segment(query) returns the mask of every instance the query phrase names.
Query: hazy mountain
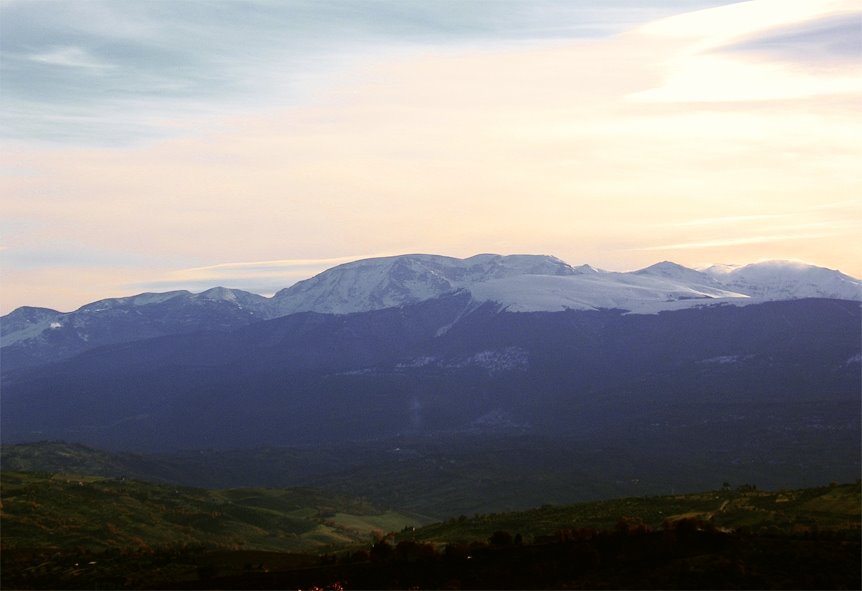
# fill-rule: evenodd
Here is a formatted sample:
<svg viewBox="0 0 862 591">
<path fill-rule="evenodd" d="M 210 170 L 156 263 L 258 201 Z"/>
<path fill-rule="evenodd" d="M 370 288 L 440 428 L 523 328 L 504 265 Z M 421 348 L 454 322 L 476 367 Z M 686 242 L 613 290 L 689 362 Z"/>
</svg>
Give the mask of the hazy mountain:
<svg viewBox="0 0 862 591">
<path fill-rule="evenodd" d="M 860 310 L 857 302 L 811 299 L 744 306 L 695 308 L 651 315 L 634 315 L 616 311 L 569 311 L 553 313 L 511 313 L 489 304 L 476 306 L 468 294 L 461 292 L 407 306 L 346 315 L 296 314 L 227 331 L 176 335 L 95 349 L 60 363 L 4 373 L 2 427 L 4 441 L 63 439 L 128 450 L 311 444 L 323 436 L 329 441 L 359 440 L 406 434 L 519 431 L 554 434 L 643 433 L 646 443 L 678 428 L 731 438 L 761 430 L 760 439 L 775 440 L 769 428 L 801 433 L 821 429 L 836 436 L 859 436 Z"/>
<path fill-rule="evenodd" d="M 141 294 L 133 297 L 101 300 L 67 314 L 40 308 L 21 308 L 1 318 L 3 371 L 64 359 L 99 346 L 204 330 L 229 330 L 255 322 L 302 312 L 345 314 L 403 306 L 461 292 L 467 294 L 474 307 L 488 302 L 512 312 L 618 309 L 641 314 L 721 303 L 743 304 L 810 297 L 862 300 L 862 282 L 839 272 L 792 262 L 760 263 L 739 268 L 713 267 L 702 272 L 666 261 L 631 273 L 604 272 L 584 264 L 575 268 L 552 256 L 483 254 L 465 259 L 419 254 L 362 260 L 338 266 L 266 298 L 236 289 L 215 288 L 196 295 L 185 291 Z"/>
<path fill-rule="evenodd" d="M 558 311 L 566 309 L 620 309 L 638 313 L 647 313 L 729 301 L 737 304 L 811 297 L 862 300 L 862 282 L 836 271 L 787 261 L 759 263 L 721 273 L 716 266 L 703 273 L 668 261 L 629 273 L 599 271 L 588 265 L 573 267 L 554 257 L 541 255 L 479 255 L 465 259 L 418 254 L 362 260 L 335 267 L 274 295 L 275 316 L 305 311 L 341 314 L 367 311 L 414 303 L 461 290 L 468 292 L 476 303 L 494 302 L 512 311 Z"/>
<path fill-rule="evenodd" d="M 4 371 L 24 366 L 31 366 L 63 359 L 103 345 L 128 342 L 180 333 L 231 329 L 270 317 L 269 300 L 256 294 L 218 287 L 196 294 L 185 291 L 175 291 L 164 293 L 145 293 L 130 297 L 101 300 L 84 306 L 73 312 L 65 313 L 39 308 L 20 308 L 0 319 L 2 330 L 2 367 Z"/>
<path fill-rule="evenodd" d="M 482 255 L 463 260 L 425 255 L 407 255 L 341 265 L 269 298 L 221 288 L 198 294 L 174 292 L 100 301 L 70 313 L 24 307 L 4 317 L 1 434 L 4 443 L 60 439 L 127 451 L 225 450 L 268 446 L 329 447 L 325 457 L 301 455 L 264 464 L 286 468 L 265 470 L 254 454 L 231 460 L 230 485 L 256 474 L 260 484 L 310 484 L 373 495 L 383 485 L 400 504 L 427 494 L 425 509 L 441 502 L 464 511 L 493 496 L 502 508 L 527 500 L 582 498 L 715 485 L 715 474 L 786 487 L 854 477 L 860 464 L 860 282 L 835 271 L 791 263 L 770 263 L 696 271 L 666 261 L 632 273 L 605 272 L 588 266 L 572 267 L 552 257 Z M 204 472 L 186 458 L 156 464 L 161 470 L 206 480 Z M 393 437 L 427 441 L 411 453 L 391 453 Z M 462 481 L 463 494 L 451 491 L 451 478 Z M 509 442 L 520 439 L 521 452 L 513 453 Z M 504 481 L 510 488 L 489 494 Z"/>
<path fill-rule="evenodd" d="M 338 314 L 373 310 L 414 303 L 457 291 L 491 280 L 512 277 L 531 276 L 570 276 L 580 273 L 556 257 L 533 255 L 517 255 L 505 256 L 485 254 L 463 259 L 433 255 L 415 254 L 362 260 L 337 266 L 309 279 L 277 293 L 273 299 L 281 315 L 304 311 L 312 311 Z"/>
<path fill-rule="evenodd" d="M 0 337 L 3 337 L 3 345 L 10 344 L 16 340 L 28 338 L 43 331 L 46 327 L 50 328 L 50 323 L 63 313 L 51 309 L 25 306 L 18 308 L 9 314 L 2 317 L 0 324 Z M 29 330 L 33 331 L 32 335 L 25 333 Z"/>
<path fill-rule="evenodd" d="M 743 266 L 716 265 L 706 269 L 705 273 L 715 278 L 717 282 L 726 288 L 741 292 L 755 298 L 774 300 L 796 299 L 810 297 L 816 297 L 851 300 L 862 300 L 862 282 L 838 271 L 791 261 L 767 261 Z"/>
</svg>

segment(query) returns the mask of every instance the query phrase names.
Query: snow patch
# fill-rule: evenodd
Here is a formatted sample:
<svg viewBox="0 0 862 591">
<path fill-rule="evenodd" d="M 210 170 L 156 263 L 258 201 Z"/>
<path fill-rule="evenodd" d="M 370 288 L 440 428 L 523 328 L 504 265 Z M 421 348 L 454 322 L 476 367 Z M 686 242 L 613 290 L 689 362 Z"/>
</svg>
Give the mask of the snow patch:
<svg viewBox="0 0 862 591">
<path fill-rule="evenodd" d="M 813 297 L 852 300 L 862 300 L 862 281 L 833 270 L 794 261 L 766 261 L 738 267 L 726 266 L 712 266 L 704 272 L 715 278 L 725 288 L 744 293 L 762 300 L 780 300 L 809 298 Z"/>
<path fill-rule="evenodd" d="M 740 359 L 740 357 L 736 355 L 730 356 L 721 356 L 700 360 L 699 363 L 710 364 L 728 364 L 737 363 Z"/>
<path fill-rule="evenodd" d="M 692 285 L 669 279 L 644 275 L 611 272 L 564 277 L 539 276 L 525 277 L 515 277 L 481 283 L 473 286 L 470 290 L 475 300 L 497 301 L 509 312 L 529 312 L 577 310 L 620 309 L 638 313 L 653 313 L 662 310 L 696 306 L 728 299 L 746 298 L 746 295 L 707 285 Z"/>
<path fill-rule="evenodd" d="M 491 376 L 513 371 L 523 371 L 527 369 L 529 364 L 529 353 L 524 349 L 517 347 L 509 347 L 499 350 L 484 350 L 464 359 L 447 363 L 445 367 L 452 368 L 475 367 L 485 369 Z"/>
<path fill-rule="evenodd" d="M 413 368 L 425 367 L 434 364 L 438 360 L 434 357 L 430 356 L 424 356 L 416 358 L 403 362 L 397 364 L 396 367 L 400 369 Z"/>
<path fill-rule="evenodd" d="M 490 411 L 479 417 L 472 422 L 472 427 L 476 429 L 484 431 L 490 430 L 499 431 L 497 430 L 529 429 L 529 424 L 519 423 L 514 420 L 510 413 L 498 408 Z"/>
</svg>

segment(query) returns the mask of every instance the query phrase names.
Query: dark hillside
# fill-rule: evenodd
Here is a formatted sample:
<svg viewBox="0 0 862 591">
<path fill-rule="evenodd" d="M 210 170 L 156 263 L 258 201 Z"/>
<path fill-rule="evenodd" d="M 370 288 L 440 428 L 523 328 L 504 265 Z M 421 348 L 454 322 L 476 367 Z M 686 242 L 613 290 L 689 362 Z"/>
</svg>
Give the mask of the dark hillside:
<svg viewBox="0 0 862 591">
<path fill-rule="evenodd" d="M 701 427 L 706 434 L 720 425 L 725 439 L 739 439 L 755 429 L 768 447 L 787 429 L 801 435 L 813 430 L 858 436 L 860 377 L 860 309 L 858 303 L 829 300 L 784 301 L 744 307 L 727 306 L 645 315 L 627 315 L 616 312 L 502 313 L 489 306 L 468 310 L 466 299 L 453 296 L 406 307 L 342 316 L 301 314 L 255 324 L 232 332 L 173 336 L 94 350 L 57 365 L 6 373 L 3 379 L 3 442 L 62 439 L 134 451 L 303 445 L 319 441 L 322 432 L 328 442 L 368 440 L 405 435 L 502 430 L 564 435 L 641 433 L 647 448 L 667 433 Z M 720 445 L 707 435 L 706 446 Z"/>
<path fill-rule="evenodd" d="M 274 589 L 343 586 L 349 589 L 414 588 L 520 589 L 533 588 L 714 588 L 851 589 L 860 578 L 860 485 L 856 484 L 767 492 L 747 486 L 691 495 L 631 498 L 576 505 L 546 506 L 526 512 L 454 517 L 442 523 L 416 528 L 400 513 L 381 513 L 366 502 L 308 490 L 244 489 L 216 491 L 149 485 L 132 481 L 68 475 L 4 473 L 2 485 L 2 583 L 4 588 L 141 588 Z"/>
</svg>

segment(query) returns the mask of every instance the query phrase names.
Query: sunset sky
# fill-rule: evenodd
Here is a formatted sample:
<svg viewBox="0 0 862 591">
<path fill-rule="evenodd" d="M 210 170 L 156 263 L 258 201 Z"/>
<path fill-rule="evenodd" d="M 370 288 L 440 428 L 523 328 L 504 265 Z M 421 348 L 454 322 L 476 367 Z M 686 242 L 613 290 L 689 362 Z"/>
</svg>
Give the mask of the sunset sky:
<svg viewBox="0 0 862 591">
<path fill-rule="evenodd" d="M 338 263 L 371 256 L 421 252 L 464 257 L 483 252 L 553 254 L 574 265 L 586 263 L 609 270 L 632 270 L 666 259 L 694 267 L 715 263 L 745 263 L 774 258 L 800 260 L 862 276 L 862 0 L 757 0 L 739 3 L 702 0 L 560 0 L 172 1 L 0 0 L 0 92 L 0 308 L 4 314 L 23 304 L 69 311 L 95 299 L 174 289 L 202 290 L 219 284 L 268 294 Z"/>
</svg>

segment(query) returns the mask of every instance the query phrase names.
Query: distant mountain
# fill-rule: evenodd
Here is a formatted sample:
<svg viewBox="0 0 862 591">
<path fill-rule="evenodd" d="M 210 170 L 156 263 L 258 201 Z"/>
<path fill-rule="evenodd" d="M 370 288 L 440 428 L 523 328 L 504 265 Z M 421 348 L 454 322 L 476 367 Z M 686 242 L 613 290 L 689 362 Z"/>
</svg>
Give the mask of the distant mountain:
<svg viewBox="0 0 862 591">
<path fill-rule="evenodd" d="M 812 297 L 851 300 L 862 300 L 862 282 L 838 271 L 791 261 L 767 261 L 743 266 L 725 266 L 718 265 L 707 268 L 705 272 L 726 288 L 746 294 L 752 297 L 767 300 L 785 300 Z"/>
<path fill-rule="evenodd" d="M 640 316 L 613 310 L 511 313 L 491 304 L 477 305 L 462 292 L 406 306 L 345 315 L 299 313 L 227 331 L 173 335 L 96 349 L 56 364 L 4 373 L 2 385 L 2 436 L 5 442 L 62 439 L 128 450 L 308 444 L 324 434 L 328 441 L 350 441 L 406 434 L 518 431 L 564 434 L 643 431 L 646 440 L 683 425 L 700 425 L 703 432 L 721 427 L 724 438 L 738 429 L 807 429 L 816 424 L 837 434 L 859 434 L 860 306 L 855 302 L 820 299 L 687 309 Z"/>
<path fill-rule="evenodd" d="M 74 312 L 64 313 L 42 308 L 19 308 L 0 319 L 2 334 L 2 371 L 57 361 L 103 345 L 136 341 L 156 337 L 200 331 L 227 330 L 271 317 L 269 300 L 256 294 L 223 288 L 214 288 L 198 294 L 182 291 L 162 293 L 145 293 L 130 297 L 101 300 L 84 306 Z"/>
<path fill-rule="evenodd" d="M 68 314 L 41 308 L 20 308 L 0 319 L 3 371 L 61 360 L 100 346 L 197 331 L 230 330 L 256 322 L 303 312 L 347 314 L 405 306 L 456 293 L 467 293 L 474 307 L 488 302 L 511 312 L 618 309 L 634 313 L 650 313 L 723 303 L 738 305 L 812 297 L 862 301 L 862 282 L 840 272 L 798 263 L 774 261 L 736 268 L 714 267 L 702 272 L 667 261 L 630 273 L 605 272 L 586 265 L 574 267 L 552 256 L 483 254 L 464 259 L 432 255 L 414 254 L 363 260 L 334 267 L 267 298 L 240 290 L 217 287 L 196 295 L 183 290 L 96 301 Z"/>
<path fill-rule="evenodd" d="M 485 254 L 464 259 L 427 255 L 408 255 L 365 260 L 341 265 L 277 293 L 273 299 L 278 316 L 307 311 L 340 314 L 362 312 L 410 304 L 461 291 L 468 293 L 476 304 L 492 302 L 509 311 L 544 311 L 616 309 L 647 313 L 691 305 L 690 300 L 711 300 L 717 298 L 741 298 L 745 295 L 727 290 L 710 277 L 693 270 L 687 270 L 695 277 L 667 276 L 647 271 L 640 273 L 613 273 L 598 271 L 588 265 L 573 267 L 554 257 L 537 255 L 519 255 L 505 256 Z"/>
<path fill-rule="evenodd" d="M 3 346 L 11 343 L 34 336 L 47 328 L 51 328 L 51 324 L 63 313 L 51 309 L 25 306 L 18 308 L 9 314 L 2 317 L 0 324 L 0 335 L 3 339 Z"/>
<path fill-rule="evenodd" d="M 462 290 L 468 292 L 476 303 L 494 302 L 511 311 L 547 311 L 605 309 L 619 309 L 637 313 L 651 313 L 713 303 L 756 303 L 760 301 L 796 299 L 809 297 L 862 300 L 862 282 L 836 271 L 804 264 L 782 261 L 759 263 L 723 273 L 714 268 L 704 273 L 667 261 L 630 273 L 602 272 L 588 265 L 573 267 L 554 257 L 542 255 L 479 255 L 465 259 L 418 254 L 362 260 L 338 266 L 277 293 L 273 299 L 277 316 L 306 311 L 341 314 L 367 311 L 410 304 Z"/>
<path fill-rule="evenodd" d="M 661 490 L 667 480 L 697 485 L 715 474 L 760 474 L 759 481 L 801 486 L 803 475 L 840 480 L 859 473 L 861 282 L 835 271 L 780 261 L 698 271 L 666 261 L 631 273 L 606 272 L 584 265 L 575 268 L 553 257 L 481 255 L 464 260 L 430 255 L 403 255 L 340 265 L 268 298 L 220 287 L 197 295 L 182 291 L 103 300 L 68 313 L 23 307 L 3 318 L 0 435 L 4 443 L 58 439 L 135 452 L 318 445 L 320 441 L 351 446 L 398 437 L 523 436 L 577 441 L 579 466 L 597 466 L 611 458 L 621 466 L 594 478 L 606 492 L 649 480 L 634 467 L 677 465 L 676 472 L 656 480 L 657 469 L 644 470 L 653 478 L 650 490 Z M 415 475 L 415 486 L 432 486 L 423 478 L 454 458 L 406 469 L 397 463 L 363 474 L 369 491 L 386 479 L 391 468 Z M 363 461 L 344 468 L 345 472 L 345 490 L 355 486 Z M 559 481 L 560 499 L 592 470 Z M 539 465 L 557 451 L 532 456 L 509 474 L 524 474 L 522 464 Z M 416 492 L 386 480 L 406 498 Z M 325 476 L 302 468 L 309 478 Z"/>
<path fill-rule="evenodd" d="M 505 255 L 483 254 L 464 259 L 432 255 L 415 254 L 362 260 L 337 266 L 316 276 L 277 293 L 273 298 L 280 315 L 309 311 L 340 314 L 373 310 L 414 303 L 450 293 L 492 280 L 513 277 L 558 276 L 572 276 L 584 272 L 575 269 L 555 257 L 535 255 Z"/>
</svg>

